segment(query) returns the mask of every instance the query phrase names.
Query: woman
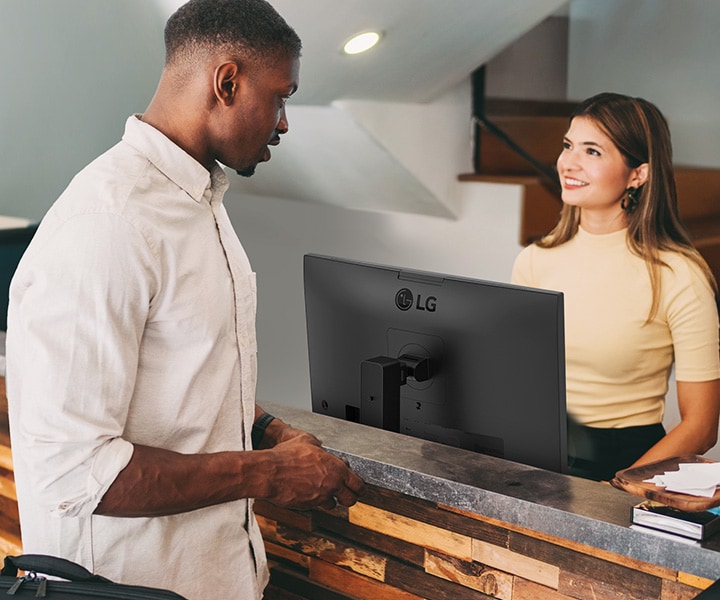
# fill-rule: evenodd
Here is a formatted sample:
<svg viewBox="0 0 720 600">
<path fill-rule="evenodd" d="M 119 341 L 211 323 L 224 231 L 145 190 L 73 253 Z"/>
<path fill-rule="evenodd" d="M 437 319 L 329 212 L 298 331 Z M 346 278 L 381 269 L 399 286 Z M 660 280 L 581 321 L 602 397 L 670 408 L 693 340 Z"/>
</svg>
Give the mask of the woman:
<svg viewBox="0 0 720 600">
<path fill-rule="evenodd" d="M 515 261 L 512 281 L 517 284 L 564 291 L 565 305 L 568 413 L 570 418 L 568 447 L 571 473 L 599 480 L 610 480 L 619 469 L 681 455 L 702 454 L 716 444 L 720 409 L 720 360 L 715 281 L 706 263 L 692 246 L 679 218 L 670 137 L 666 120 L 654 105 L 642 99 L 604 92 L 583 102 L 573 113 L 557 164 L 564 204 L 558 224 L 543 240 L 524 249 Z M 674 363 L 681 422 L 666 434 L 662 422 L 668 378 Z"/>
</svg>

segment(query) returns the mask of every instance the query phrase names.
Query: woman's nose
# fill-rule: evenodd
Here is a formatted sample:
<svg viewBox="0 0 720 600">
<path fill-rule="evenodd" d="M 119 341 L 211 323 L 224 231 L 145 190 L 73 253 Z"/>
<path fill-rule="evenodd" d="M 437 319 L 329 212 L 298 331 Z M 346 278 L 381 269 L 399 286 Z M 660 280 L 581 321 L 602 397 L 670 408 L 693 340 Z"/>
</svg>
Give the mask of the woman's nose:
<svg viewBox="0 0 720 600">
<path fill-rule="evenodd" d="M 572 152 L 568 149 L 563 149 L 559 155 L 556 163 L 558 170 L 565 169 L 571 169 L 577 167 L 577 162 Z"/>
</svg>

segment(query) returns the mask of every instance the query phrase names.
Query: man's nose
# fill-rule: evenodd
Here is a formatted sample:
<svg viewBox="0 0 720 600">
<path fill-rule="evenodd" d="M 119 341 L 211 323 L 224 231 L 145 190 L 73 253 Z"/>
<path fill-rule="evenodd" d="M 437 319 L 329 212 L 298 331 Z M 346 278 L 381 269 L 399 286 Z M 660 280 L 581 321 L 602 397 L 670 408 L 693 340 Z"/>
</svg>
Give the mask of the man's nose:
<svg viewBox="0 0 720 600">
<path fill-rule="evenodd" d="M 287 133 L 289 128 L 289 124 L 287 116 L 286 109 L 283 107 L 279 121 L 276 129 L 279 134 L 283 134 Z"/>
</svg>

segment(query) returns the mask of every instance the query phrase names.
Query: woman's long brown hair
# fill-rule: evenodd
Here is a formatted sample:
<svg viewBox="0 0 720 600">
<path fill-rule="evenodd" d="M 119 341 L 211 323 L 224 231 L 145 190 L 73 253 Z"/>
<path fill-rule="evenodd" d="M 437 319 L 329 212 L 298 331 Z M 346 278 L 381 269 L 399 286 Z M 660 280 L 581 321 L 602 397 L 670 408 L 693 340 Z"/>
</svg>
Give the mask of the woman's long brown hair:
<svg viewBox="0 0 720 600">
<path fill-rule="evenodd" d="M 648 269 L 652 290 L 652 302 L 647 322 L 654 318 L 659 308 L 661 282 L 660 269 L 669 266 L 660 258 L 663 251 L 676 252 L 688 257 L 699 266 L 717 294 L 717 284 L 710 268 L 694 247 L 679 215 L 676 185 L 672 160 L 672 148 L 667 121 L 657 107 L 646 100 L 613 93 L 601 93 L 582 102 L 571 115 L 570 122 L 577 117 L 587 117 L 607 135 L 616 146 L 631 169 L 648 163 L 648 180 L 638 189 L 636 210 L 626 213 L 628 245 L 633 253 L 645 260 Z M 578 231 L 581 208 L 564 204 L 558 223 L 552 231 L 536 243 L 539 247 L 548 248 L 558 246 L 570 240 Z"/>
</svg>

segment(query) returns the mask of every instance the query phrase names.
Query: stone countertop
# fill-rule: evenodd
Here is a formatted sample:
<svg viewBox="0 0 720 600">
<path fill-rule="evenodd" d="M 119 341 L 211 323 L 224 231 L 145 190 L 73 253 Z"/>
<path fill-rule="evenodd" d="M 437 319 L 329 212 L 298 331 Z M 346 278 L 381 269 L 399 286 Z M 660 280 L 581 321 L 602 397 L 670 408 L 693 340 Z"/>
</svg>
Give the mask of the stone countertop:
<svg viewBox="0 0 720 600">
<path fill-rule="evenodd" d="M 329 450 L 347 459 L 354 470 L 368 483 L 419 498 L 457 508 L 638 560 L 714 580 L 720 578 L 720 536 L 698 545 L 690 545 L 630 529 L 631 507 L 641 499 L 605 484 L 543 470 L 427 441 L 281 405 L 259 402 L 265 409 L 292 425 L 315 434 Z"/>
</svg>

